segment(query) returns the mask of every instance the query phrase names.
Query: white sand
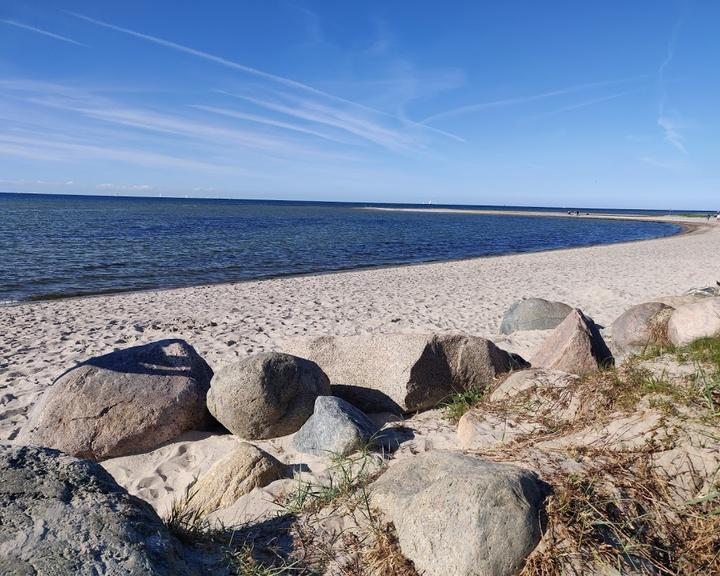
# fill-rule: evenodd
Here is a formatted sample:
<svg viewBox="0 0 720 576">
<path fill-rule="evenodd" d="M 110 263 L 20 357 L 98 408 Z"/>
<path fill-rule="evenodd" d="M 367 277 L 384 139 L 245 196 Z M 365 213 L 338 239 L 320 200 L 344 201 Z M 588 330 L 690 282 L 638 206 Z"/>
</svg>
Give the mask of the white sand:
<svg viewBox="0 0 720 576">
<path fill-rule="evenodd" d="M 497 331 L 502 314 L 517 299 L 531 296 L 563 301 L 582 309 L 602 325 L 608 325 L 629 306 L 664 295 L 680 294 L 690 288 L 714 285 L 720 278 L 720 226 L 712 223 L 685 235 L 650 241 L 440 263 L 231 284 L 52 301 L 0 308 L 0 371 L 0 417 L 0 440 L 12 440 L 26 419 L 26 413 L 53 378 L 78 361 L 124 347 L 168 337 L 186 338 L 215 369 L 249 353 L 282 348 L 282 339 L 303 335 L 451 331 L 490 337 L 502 347 L 529 356 L 544 334 L 535 332 L 499 338 Z M 146 455 L 116 459 L 105 464 L 121 484 L 152 502 L 163 513 L 190 482 L 235 445 L 232 436 L 199 437 L 191 435 Z M 401 453 L 453 445 L 455 432 L 434 418 L 422 415 L 414 425 L 416 436 Z M 289 451 L 287 438 L 260 444 L 289 464 L 305 464 L 320 475 L 319 463 Z M 287 486 L 288 481 L 282 481 L 238 504 L 249 516 L 264 508 L 262 504 Z"/>
</svg>

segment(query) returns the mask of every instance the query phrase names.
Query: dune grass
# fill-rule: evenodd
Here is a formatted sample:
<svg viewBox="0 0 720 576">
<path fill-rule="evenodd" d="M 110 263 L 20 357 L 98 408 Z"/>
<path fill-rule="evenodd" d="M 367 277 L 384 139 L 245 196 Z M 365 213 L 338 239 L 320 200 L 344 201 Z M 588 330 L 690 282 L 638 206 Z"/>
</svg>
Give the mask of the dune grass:
<svg viewBox="0 0 720 576">
<path fill-rule="evenodd" d="M 554 494 L 547 504 L 548 523 L 542 546 L 530 557 L 521 576 L 554 576 L 561 574 L 603 573 L 609 569 L 618 573 L 649 574 L 680 576 L 720 574 L 720 492 L 714 490 L 704 498 L 678 503 L 673 497 L 671 486 L 657 474 L 648 459 L 636 455 L 598 454 L 595 458 L 597 465 L 591 472 L 580 476 L 560 474 L 548 479 L 553 486 Z"/>
<path fill-rule="evenodd" d="M 453 394 L 439 404 L 443 411 L 444 416 L 453 423 L 457 423 L 464 414 L 477 405 L 486 397 L 488 391 L 486 387 L 472 387 L 470 389 Z"/>
<path fill-rule="evenodd" d="M 296 535 L 304 550 L 312 550 L 310 562 L 314 569 L 322 571 L 330 564 L 334 565 L 331 573 L 337 573 L 343 576 L 418 576 L 411 562 L 402 556 L 393 525 L 383 521 L 371 504 L 371 484 L 385 469 L 385 460 L 371 452 L 369 446 L 356 454 L 349 456 L 332 455 L 328 481 L 323 483 L 299 480 L 296 490 L 279 503 L 290 513 L 296 517 Z M 352 526 L 337 534 L 326 534 L 321 527 L 330 519 L 342 520 L 342 524 Z M 340 549 L 336 548 L 338 541 L 342 542 Z"/>
<path fill-rule="evenodd" d="M 242 528 L 228 529 L 220 523 L 211 523 L 202 511 L 192 505 L 192 501 L 196 493 L 189 487 L 183 496 L 173 502 L 165 523 L 171 533 L 184 544 L 198 551 L 205 551 L 212 560 L 233 576 L 311 576 L 312 572 L 307 571 L 296 562 L 290 562 L 278 556 L 272 563 L 258 561 L 253 554 L 253 543 L 242 536 L 243 532 Z"/>
</svg>

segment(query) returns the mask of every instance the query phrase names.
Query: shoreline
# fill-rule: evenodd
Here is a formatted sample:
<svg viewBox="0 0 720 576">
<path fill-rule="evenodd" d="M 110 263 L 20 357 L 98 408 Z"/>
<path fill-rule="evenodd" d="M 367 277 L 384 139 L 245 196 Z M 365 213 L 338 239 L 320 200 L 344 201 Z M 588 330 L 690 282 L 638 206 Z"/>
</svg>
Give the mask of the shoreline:
<svg viewBox="0 0 720 576">
<path fill-rule="evenodd" d="M 529 296 L 561 301 L 583 310 L 599 324 L 607 326 L 631 305 L 695 288 L 714 285 L 720 278 L 720 226 L 691 223 L 682 233 L 655 239 L 444 261 L 291 276 L 239 282 L 19 303 L 1 308 L 0 321 L 0 440 L 15 438 L 30 409 L 55 377 L 79 361 L 117 349 L 167 338 L 183 338 L 215 369 L 252 353 L 281 349 L 288 338 L 379 333 L 420 333 L 453 332 L 487 337 L 505 349 L 529 358 L 538 342 L 535 334 L 503 336 L 497 333 L 502 314 L 516 301 Z"/>
<path fill-rule="evenodd" d="M 693 223 L 711 226 L 711 222 L 702 222 L 706 218 L 702 216 L 686 216 L 669 214 L 665 215 L 648 215 L 627 213 L 581 212 L 577 215 L 566 212 L 543 210 L 523 210 L 460 208 L 416 208 L 380 207 L 366 206 L 358 209 L 363 210 L 401 212 L 430 213 L 469 214 L 495 216 L 546 217 L 554 217 L 574 219 L 632 220 L 639 221 L 665 223 Z M 693 222 L 699 219 L 700 222 Z"/>
<path fill-rule="evenodd" d="M 554 217 L 619 220 L 625 220 L 674 224 L 680 227 L 679 231 L 665 236 L 573 246 L 526 251 L 507 252 L 449 259 L 435 259 L 401 263 L 370 265 L 317 271 L 277 274 L 261 277 L 223 281 L 210 283 L 157 287 L 157 288 L 114 290 L 84 294 L 71 294 L 46 297 L 40 296 L 22 300 L 0 301 L 0 309 L 70 300 L 75 300 L 119 296 L 138 293 L 152 293 L 197 288 L 203 288 L 279 280 L 290 278 L 322 276 L 347 273 L 408 267 L 455 262 L 464 262 L 482 259 L 528 254 L 538 254 L 604 246 L 625 245 L 667 239 L 698 232 L 706 228 L 712 228 L 714 223 L 694 222 L 695 218 L 659 217 L 648 217 L 637 215 L 600 215 L 594 214 L 574 216 L 551 212 L 537 212 L 449 209 L 358 207 L 357 210 L 475 214 L 495 216 L 509 216 Z"/>
</svg>

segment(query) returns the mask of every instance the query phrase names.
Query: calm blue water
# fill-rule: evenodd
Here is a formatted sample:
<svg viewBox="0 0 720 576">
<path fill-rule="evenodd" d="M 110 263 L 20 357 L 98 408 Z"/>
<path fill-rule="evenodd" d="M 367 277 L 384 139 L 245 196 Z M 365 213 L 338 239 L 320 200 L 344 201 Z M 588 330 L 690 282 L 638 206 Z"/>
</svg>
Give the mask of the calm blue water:
<svg viewBox="0 0 720 576">
<path fill-rule="evenodd" d="M 662 223 L 542 217 L 407 213 L 364 210 L 353 204 L 150 198 L 91 197 L 0 193 L 0 302 L 133 290 L 184 286 L 365 267 L 440 260 L 618 242 L 671 235 L 680 229 L 674 225 Z"/>
</svg>

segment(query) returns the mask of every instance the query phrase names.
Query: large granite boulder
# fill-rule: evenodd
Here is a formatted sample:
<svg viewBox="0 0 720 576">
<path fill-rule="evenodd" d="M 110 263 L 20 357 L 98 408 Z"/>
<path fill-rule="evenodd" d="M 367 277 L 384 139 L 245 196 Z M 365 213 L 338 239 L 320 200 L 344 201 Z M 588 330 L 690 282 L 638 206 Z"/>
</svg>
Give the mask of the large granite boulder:
<svg viewBox="0 0 720 576">
<path fill-rule="evenodd" d="M 341 398 L 329 396 L 321 396 L 316 399 L 313 414 L 293 437 L 293 445 L 298 452 L 319 455 L 347 455 L 364 447 L 374 439 L 378 433 L 379 429 L 365 414 Z"/>
<path fill-rule="evenodd" d="M 575 308 L 567 317 L 547 338 L 531 360 L 531 365 L 535 368 L 541 368 L 564 371 L 572 374 L 583 375 L 597 371 L 600 365 L 612 362 L 612 355 L 603 340 L 596 325 L 579 310 Z"/>
<path fill-rule="evenodd" d="M 95 576 L 99 574 L 113 576 L 180 576 L 199 573 L 190 568 L 183 558 L 182 550 L 149 504 L 128 494 L 96 463 L 71 457 L 47 448 L 1 446 L 0 452 L 0 573 L 9 576 Z"/>
<path fill-rule="evenodd" d="M 234 434 L 242 438 L 251 440 L 272 438 L 287 435 L 297 431 L 312 414 L 315 401 L 318 396 L 330 394 L 330 382 L 326 374 L 314 362 L 295 356 L 274 352 L 266 352 L 247 357 L 218 371 L 213 378 L 207 398 L 208 408 L 215 418 Z"/>
<path fill-rule="evenodd" d="M 495 463 L 457 452 L 433 451 L 393 464 L 370 488 L 371 502 L 394 523 L 402 553 L 413 562 L 418 572 L 427 576 L 514 576 L 520 571 L 526 559 L 541 539 L 541 515 L 546 489 L 534 473 L 509 464 Z"/>
<path fill-rule="evenodd" d="M 341 397 L 367 413 L 386 412 L 410 412 L 433 407 L 451 394 L 474 387 L 487 387 L 498 374 L 507 372 L 523 361 L 496 347 L 491 341 L 479 337 L 459 335 L 376 334 L 344 337 L 322 337 L 313 339 L 289 341 L 287 345 L 293 353 L 309 358 L 318 363 L 330 378 L 334 395 Z"/>
<path fill-rule="evenodd" d="M 508 334 L 519 331 L 553 329 L 563 321 L 573 309 L 568 305 L 560 302 L 550 301 L 539 298 L 530 298 L 515 302 L 504 314 L 500 328 L 500 334 Z"/>
<path fill-rule="evenodd" d="M 611 326 L 612 341 L 614 346 L 622 353 L 628 353 L 640 350 L 648 346 L 665 344 L 667 339 L 667 323 L 674 308 L 659 302 L 647 302 L 630 308 L 615 320 Z"/>
<path fill-rule="evenodd" d="M 708 297 L 694 303 L 681 306 L 673 312 L 668 323 L 668 337 L 675 346 L 683 346 L 691 343 L 696 340 L 707 337 L 720 336 L 720 297 Z"/>
<path fill-rule="evenodd" d="M 248 443 L 242 442 L 237 448 L 217 462 L 192 486 L 188 503 L 190 507 L 204 514 L 208 514 L 218 509 L 228 507 L 235 503 L 239 498 L 247 494 L 257 487 L 261 488 L 288 475 L 288 468 L 268 453 Z"/>
<path fill-rule="evenodd" d="M 187 342 L 175 338 L 120 350 L 88 360 L 62 374 L 46 392 L 31 413 L 19 439 L 22 443 L 56 448 L 74 456 L 99 460 L 149 451 L 189 430 L 207 428 L 213 423 L 205 404 L 213 371 Z"/>
</svg>

